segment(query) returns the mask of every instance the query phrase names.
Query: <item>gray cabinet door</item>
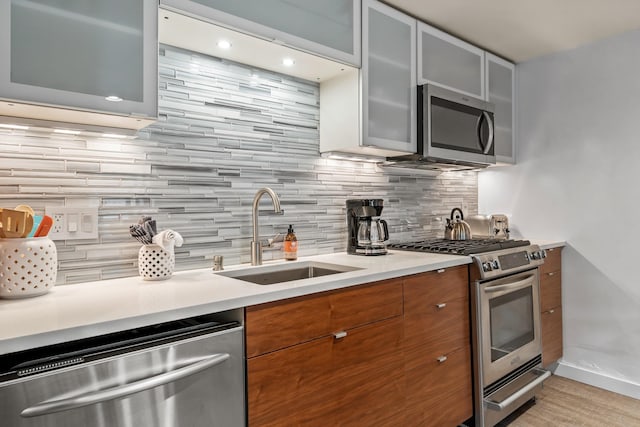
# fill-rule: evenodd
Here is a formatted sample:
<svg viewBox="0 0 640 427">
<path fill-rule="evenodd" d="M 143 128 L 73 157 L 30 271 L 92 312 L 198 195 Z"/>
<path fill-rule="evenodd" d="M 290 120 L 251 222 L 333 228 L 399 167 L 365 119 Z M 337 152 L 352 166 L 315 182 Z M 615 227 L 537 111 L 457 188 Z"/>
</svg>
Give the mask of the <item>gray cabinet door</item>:
<svg viewBox="0 0 640 427">
<path fill-rule="evenodd" d="M 502 163 L 515 163 L 515 65 L 489 53 L 486 53 L 487 89 L 487 100 L 495 105 L 494 121 L 495 125 L 495 132 L 494 137 L 496 160 Z"/>
<path fill-rule="evenodd" d="M 417 150 L 416 138 L 417 83 L 416 78 L 416 20 L 375 0 L 365 0 L 363 4 L 363 34 L 362 97 L 363 141 L 364 145 L 411 153 Z"/>
<path fill-rule="evenodd" d="M 434 83 L 440 86 L 473 96 L 481 99 L 485 99 L 485 77 L 484 51 L 437 29 L 421 22 L 418 26 L 418 78 L 419 84 Z"/>
<path fill-rule="evenodd" d="M 284 43 L 293 47 L 356 66 L 360 66 L 360 19 L 361 7 L 360 0 L 297 0 L 293 2 L 288 0 L 161 0 L 161 6 L 193 16 L 207 19 L 215 23 L 264 38 Z"/>
<path fill-rule="evenodd" d="M 157 2 L 150 0 L 124 0 L 71 2 L 60 0 L 0 0 L 0 98 L 29 103 L 68 107 L 79 110 L 105 112 L 130 116 L 157 117 Z"/>
</svg>

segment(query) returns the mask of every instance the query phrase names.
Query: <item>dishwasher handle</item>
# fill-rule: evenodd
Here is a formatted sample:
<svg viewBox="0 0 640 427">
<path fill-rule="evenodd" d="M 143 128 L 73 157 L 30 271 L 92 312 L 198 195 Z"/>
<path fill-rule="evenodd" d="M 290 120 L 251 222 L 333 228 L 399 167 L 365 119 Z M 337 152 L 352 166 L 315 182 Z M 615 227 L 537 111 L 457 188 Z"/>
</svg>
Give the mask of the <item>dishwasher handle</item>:
<svg viewBox="0 0 640 427">
<path fill-rule="evenodd" d="M 196 362 L 180 368 L 158 375 L 120 386 L 91 392 L 76 397 L 53 400 L 47 400 L 23 410 L 20 415 L 25 418 L 41 416 L 78 408 L 124 397 L 139 392 L 176 381 L 200 372 L 228 360 L 231 356 L 227 353 L 220 353 L 208 356 Z"/>
</svg>

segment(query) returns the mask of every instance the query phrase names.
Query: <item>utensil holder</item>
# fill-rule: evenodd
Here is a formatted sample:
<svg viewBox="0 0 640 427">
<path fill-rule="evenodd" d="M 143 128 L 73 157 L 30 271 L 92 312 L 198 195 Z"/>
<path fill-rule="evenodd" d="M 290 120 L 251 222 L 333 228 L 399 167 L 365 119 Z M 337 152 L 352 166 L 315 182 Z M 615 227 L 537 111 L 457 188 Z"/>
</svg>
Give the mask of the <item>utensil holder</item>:
<svg viewBox="0 0 640 427">
<path fill-rule="evenodd" d="M 173 273 L 175 265 L 175 255 L 173 249 L 169 250 L 165 250 L 160 246 L 153 243 L 148 245 L 144 245 L 140 248 L 138 256 L 138 265 L 139 275 L 145 280 L 154 281 L 169 279 Z"/>
<path fill-rule="evenodd" d="M 57 276 L 57 249 L 54 242 L 49 237 L 35 237 L 33 238 L 10 238 L 0 239 L 0 298 L 7 298 L 11 299 L 31 297 L 47 293 L 55 285 Z"/>
</svg>

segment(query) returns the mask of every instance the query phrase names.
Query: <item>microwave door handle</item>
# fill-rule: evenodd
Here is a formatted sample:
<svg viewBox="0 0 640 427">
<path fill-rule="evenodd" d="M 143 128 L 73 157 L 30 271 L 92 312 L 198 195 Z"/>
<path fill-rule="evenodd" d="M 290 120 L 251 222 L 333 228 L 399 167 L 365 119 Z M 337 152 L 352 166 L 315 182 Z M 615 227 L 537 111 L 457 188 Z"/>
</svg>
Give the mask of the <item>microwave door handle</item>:
<svg viewBox="0 0 640 427">
<path fill-rule="evenodd" d="M 483 111 L 483 114 L 479 115 L 477 119 L 476 125 L 476 129 L 477 141 L 479 146 L 483 153 L 485 153 L 486 148 L 482 137 L 482 124 L 485 119 L 485 116 Z"/>
<path fill-rule="evenodd" d="M 534 275 L 528 275 L 525 279 L 515 282 L 502 285 L 491 286 L 483 289 L 487 293 L 494 293 L 504 291 L 514 291 L 520 289 L 525 288 L 531 285 L 531 279 L 535 277 Z"/>
<path fill-rule="evenodd" d="M 488 125 L 489 133 L 487 144 L 484 150 L 484 154 L 488 154 L 494 142 L 494 123 L 489 113 L 485 111 L 483 111 L 483 116 L 486 120 Z"/>
</svg>

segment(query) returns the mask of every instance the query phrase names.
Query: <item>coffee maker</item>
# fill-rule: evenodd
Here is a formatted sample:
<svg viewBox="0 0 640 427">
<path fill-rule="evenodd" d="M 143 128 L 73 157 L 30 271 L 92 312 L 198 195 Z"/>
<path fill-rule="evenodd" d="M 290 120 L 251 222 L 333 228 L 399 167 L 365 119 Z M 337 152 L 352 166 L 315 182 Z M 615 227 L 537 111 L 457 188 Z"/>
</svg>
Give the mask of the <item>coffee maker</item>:
<svg viewBox="0 0 640 427">
<path fill-rule="evenodd" d="M 388 240 L 389 236 L 387 222 L 379 218 L 383 208 L 383 199 L 351 199 L 346 201 L 348 234 L 347 251 L 348 254 L 364 255 L 385 255 L 387 251 L 384 241 Z"/>
</svg>

